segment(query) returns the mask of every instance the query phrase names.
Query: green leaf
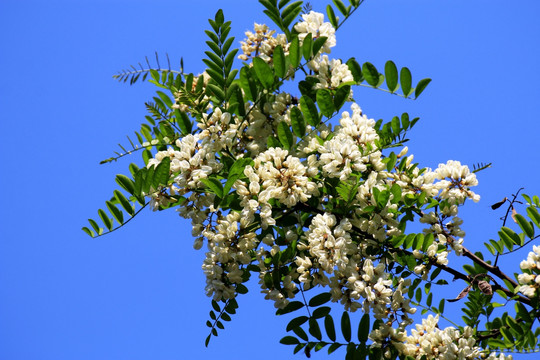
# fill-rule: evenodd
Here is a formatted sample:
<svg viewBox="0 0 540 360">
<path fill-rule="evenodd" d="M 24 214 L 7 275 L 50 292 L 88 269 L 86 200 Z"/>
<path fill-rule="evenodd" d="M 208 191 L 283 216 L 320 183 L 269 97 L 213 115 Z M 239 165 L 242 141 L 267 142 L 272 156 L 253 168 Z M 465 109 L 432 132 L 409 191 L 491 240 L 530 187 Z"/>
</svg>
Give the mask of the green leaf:
<svg viewBox="0 0 540 360">
<path fill-rule="evenodd" d="M 207 86 L 207 93 L 211 95 L 214 95 L 220 102 L 224 100 L 225 98 L 225 94 L 222 88 L 212 83 L 208 83 Z"/>
<path fill-rule="evenodd" d="M 277 130 L 278 137 L 284 148 L 284 149 L 289 150 L 292 148 L 293 144 L 293 135 L 289 127 L 285 121 L 280 121 L 282 122 L 278 123 Z"/>
<path fill-rule="evenodd" d="M 308 124 L 309 124 L 316 127 L 320 123 L 319 114 L 316 106 L 312 99 L 308 96 L 302 96 L 300 100 L 301 109 Z"/>
<path fill-rule="evenodd" d="M 308 330 L 310 334 L 320 341 L 322 338 L 320 327 L 316 319 L 312 318 L 310 318 L 309 321 L 309 328 Z"/>
<path fill-rule="evenodd" d="M 399 202 L 401 199 L 402 194 L 402 190 L 400 186 L 397 184 L 393 184 L 390 190 L 391 194 L 393 195 L 392 202 L 394 204 L 399 203 Z"/>
<path fill-rule="evenodd" d="M 317 103 L 318 103 L 320 108 L 323 115 L 327 117 L 331 117 L 335 110 L 333 102 L 332 95 L 329 90 L 325 89 L 319 89 L 316 94 Z"/>
<path fill-rule="evenodd" d="M 349 12 L 348 12 L 347 8 L 341 0 L 333 0 L 333 2 L 341 13 L 346 17 L 347 17 Z"/>
<path fill-rule="evenodd" d="M 300 309 L 304 307 L 304 305 L 302 302 L 298 301 L 291 301 L 286 307 L 282 309 L 278 309 L 276 312 L 276 315 L 281 315 L 289 313 Z"/>
<path fill-rule="evenodd" d="M 288 38 L 290 38 L 290 32 L 288 29 L 291 23 L 299 16 L 302 11 L 302 1 L 298 1 L 292 4 L 291 4 L 285 9 L 284 10 L 282 14 L 283 24 L 284 26 L 282 30 L 283 30 L 287 37 Z"/>
<path fill-rule="evenodd" d="M 170 174 L 170 161 L 171 163 L 170 157 L 164 157 L 155 169 L 153 179 L 153 185 L 154 189 L 156 189 L 160 186 L 166 186 L 168 183 L 169 178 Z"/>
<path fill-rule="evenodd" d="M 424 238 L 422 244 L 422 250 L 423 252 L 427 252 L 428 248 L 432 245 L 434 241 L 434 237 L 433 233 L 428 233 Z"/>
<path fill-rule="evenodd" d="M 364 79 L 362 73 L 362 69 L 358 63 L 354 58 L 350 58 L 347 62 L 348 67 L 351 72 L 356 83 L 361 83 Z"/>
<path fill-rule="evenodd" d="M 244 170 L 246 166 L 252 163 L 252 160 L 248 158 L 241 158 L 237 159 L 231 167 L 228 175 L 227 180 L 223 189 L 223 194 L 228 194 L 233 184 L 239 179 L 244 176 Z"/>
<path fill-rule="evenodd" d="M 412 81 L 412 76 L 410 70 L 405 67 L 401 69 L 400 74 L 400 80 L 401 86 L 404 96 L 408 97 L 412 91 L 411 89 Z"/>
<path fill-rule="evenodd" d="M 306 125 L 301 111 L 300 110 L 297 106 L 293 106 L 290 110 L 291 125 L 295 135 L 301 138 L 305 135 L 306 127 Z"/>
<path fill-rule="evenodd" d="M 422 297 L 422 292 L 420 288 L 418 288 L 415 293 L 415 300 L 419 303 L 421 301 Z"/>
<path fill-rule="evenodd" d="M 509 236 L 507 232 L 501 231 L 498 232 L 501 240 L 507 248 L 508 249 L 511 251 L 512 251 L 514 244 L 514 243 L 511 236 Z M 495 245 L 494 243 L 493 245 Z"/>
<path fill-rule="evenodd" d="M 280 341 L 281 344 L 289 345 L 293 345 L 300 344 L 300 342 L 296 337 L 290 336 L 284 336 Z"/>
<path fill-rule="evenodd" d="M 166 94 L 161 91 L 156 91 L 156 92 L 163 102 L 169 109 L 172 107 L 173 103 L 171 99 Z"/>
<path fill-rule="evenodd" d="M 270 148 L 281 148 L 282 146 L 282 145 L 277 138 L 273 136 L 269 136 L 267 139 L 267 147 Z"/>
<path fill-rule="evenodd" d="M 205 179 L 200 179 L 200 181 L 206 185 L 215 194 L 220 198 L 223 198 L 223 188 L 221 183 L 218 179 L 214 178 L 207 178 Z"/>
<path fill-rule="evenodd" d="M 420 95 L 429 84 L 431 81 L 431 79 L 427 78 L 420 80 L 417 85 L 415 91 L 415 99 L 419 97 Z"/>
<path fill-rule="evenodd" d="M 229 103 L 229 107 L 228 111 L 239 115 L 243 117 L 246 115 L 245 106 L 245 102 L 242 93 L 242 91 L 238 83 L 233 83 L 233 85 L 228 89 L 228 95 L 230 91 Z"/>
<path fill-rule="evenodd" d="M 309 318 L 306 316 L 301 316 L 291 320 L 288 324 L 286 328 L 286 331 L 290 331 L 302 325 L 306 322 L 307 322 Z"/>
<path fill-rule="evenodd" d="M 358 329 L 358 340 L 363 343 L 367 341 L 370 330 L 370 318 L 368 314 L 364 314 L 361 319 Z"/>
<path fill-rule="evenodd" d="M 182 135 L 185 135 L 191 133 L 192 129 L 192 123 L 188 116 L 185 112 L 184 112 L 177 109 L 175 111 L 175 117 L 178 124 L 182 132 Z"/>
<path fill-rule="evenodd" d="M 301 51 L 298 37 L 294 37 L 291 42 L 289 49 L 289 57 L 291 64 L 295 69 L 299 66 L 301 59 Z"/>
<path fill-rule="evenodd" d="M 429 293 L 426 301 L 426 305 L 429 307 L 431 307 L 432 301 L 433 293 Z"/>
<path fill-rule="evenodd" d="M 109 211 L 113 216 L 116 221 L 117 221 L 119 225 L 122 225 L 124 223 L 123 218 L 123 213 L 110 201 L 106 201 L 106 205 Z"/>
<path fill-rule="evenodd" d="M 540 215 L 538 211 L 535 207 L 531 206 L 527 208 L 527 213 L 528 215 L 537 227 L 540 227 Z"/>
<path fill-rule="evenodd" d="M 344 311 L 342 316 L 341 319 L 341 330 L 344 338 L 346 342 L 350 342 L 351 340 L 351 328 L 350 319 L 349 315 L 347 311 Z"/>
<path fill-rule="evenodd" d="M 332 343 L 328 349 L 328 354 L 330 354 L 334 352 L 336 350 L 342 346 L 342 344 L 337 343 L 333 343 L 333 345 Z"/>
<path fill-rule="evenodd" d="M 439 313 L 443 313 L 444 311 L 445 303 L 445 299 L 441 299 L 441 300 L 438 307 Z"/>
<path fill-rule="evenodd" d="M 308 33 L 303 40 L 302 47 L 302 52 L 304 57 L 306 61 L 310 61 L 312 56 L 313 49 L 313 45 L 312 34 Z"/>
<path fill-rule="evenodd" d="M 274 50 L 273 57 L 274 69 L 276 74 L 279 78 L 283 78 L 286 74 L 286 66 L 285 57 L 283 49 L 281 45 L 278 45 Z"/>
<path fill-rule="evenodd" d="M 345 85 L 343 86 L 338 88 L 336 92 L 335 91 L 334 101 L 334 105 L 336 109 L 336 111 L 339 111 L 346 101 L 348 100 L 350 92 L 350 87 L 349 85 Z"/>
<path fill-rule="evenodd" d="M 329 315 L 327 315 L 324 320 L 325 330 L 329 339 L 333 342 L 336 340 L 336 335 L 334 323 L 333 318 Z"/>
<path fill-rule="evenodd" d="M 238 294 L 244 294 L 248 293 L 248 289 L 245 285 L 241 284 L 237 284 L 236 286 L 236 290 Z"/>
<path fill-rule="evenodd" d="M 251 70 L 248 66 L 243 66 L 240 71 L 240 86 L 244 91 L 245 99 L 248 100 L 255 101 L 257 96 L 257 88 L 253 78 Z"/>
<path fill-rule="evenodd" d="M 516 233 L 511 229 L 507 227 L 502 227 L 501 229 L 503 233 L 509 237 L 514 244 L 518 245 L 522 245 L 522 240 L 517 233 Z"/>
<path fill-rule="evenodd" d="M 295 327 L 297 328 L 293 328 L 293 332 L 300 338 L 305 341 L 308 341 L 308 337 L 305 331 L 300 327 Z"/>
<path fill-rule="evenodd" d="M 91 225 L 92 227 L 98 235 L 101 235 L 103 231 L 103 228 L 100 228 L 96 222 L 96 221 L 92 219 L 88 219 L 88 221 Z"/>
<path fill-rule="evenodd" d="M 379 74 L 376 68 L 373 64 L 367 62 L 362 65 L 362 73 L 368 84 L 375 87 L 378 85 L 379 81 Z"/>
<path fill-rule="evenodd" d="M 388 88 L 392 93 L 396 91 L 398 87 L 398 71 L 396 66 L 394 62 L 392 61 L 387 61 L 385 65 L 385 73 L 386 83 Z"/>
<path fill-rule="evenodd" d="M 93 231 L 86 227 L 82 227 L 82 230 L 86 233 L 91 237 L 93 237 L 91 238 L 95 237 L 95 233 Z"/>
<path fill-rule="evenodd" d="M 532 239 L 534 236 L 534 228 L 532 224 L 528 221 L 523 216 L 519 214 L 515 214 L 514 217 L 520 227 L 528 237 Z"/>
<path fill-rule="evenodd" d="M 310 299 L 309 304 L 310 307 L 316 307 L 324 304 L 331 300 L 331 294 L 328 292 L 324 293 L 322 293 L 317 295 Z"/>
<path fill-rule="evenodd" d="M 331 5 L 327 5 L 327 9 L 326 7 L 328 17 L 330 22 L 335 29 L 338 25 L 338 21 L 335 14 L 333 9 Z"/>
<path fill-rule="evenodd" d="M 224 15 L 222 9 L 220 9 L 216 12 L 215 17 L 215 22 L 219 25 L 223 25 L 224 21 Z"/>
<path fill-rule="evenodd" d="M 134 182 L 126 176 L 121 174 L 117 174 L 115 179 L 118 184 L 125 190 L 129 193 L 133 195 L 135 187 L 134 186 Z"/>
<path fill-rule="evenodd" d="M 319 37 L 317 37 L 313 42 L 312 48 L 312 52 L 313 56 L 317 55 L 322 47 L 323 47 L 327 39 L 327 37 L 321 36 Z"/>
<path fill-rule="evenodd" d="M 99 209 L 98 212 L 99 216 L 106 227 L 109 231 L 112 230 L 112 222 L 110 218 L 108 217 L 103 209 Z"/>
<path fill-rule="evenodd" d="M 263 60 L 256 56 L 253 60 L 253 65 L 256 75 L 265 89 L 271 89 L 273 85 L 274 81 L 274 76 L 272 68 Z"/>
<path fill-rule="evenodd" d="M 323 306 L 318 308 L 313 311 L 312 317 L 316 319 L 322 318 L 326 316 L 330 313 L 331 309 L 331 308 L 327 306 Z"/>
</svg>

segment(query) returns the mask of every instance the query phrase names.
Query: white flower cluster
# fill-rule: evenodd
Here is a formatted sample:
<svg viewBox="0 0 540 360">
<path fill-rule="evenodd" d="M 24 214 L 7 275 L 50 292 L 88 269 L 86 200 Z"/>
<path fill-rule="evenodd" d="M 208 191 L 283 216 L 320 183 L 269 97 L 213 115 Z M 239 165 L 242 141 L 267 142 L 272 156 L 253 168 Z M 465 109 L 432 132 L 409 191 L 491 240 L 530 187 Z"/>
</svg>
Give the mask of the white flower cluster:
<svg viewBox="0 0 540 360">
<path fill-rule="evenodd" d="M 461 164 L 459 161 L 450 160 L 445 164 L 440 164 L 435 171 L 428 170 L 416 180 L 416 185 L 418 186 L 430 196 L 435 197 L 439 197 L 452 205 L 462 205 L 466 199 L 469 198 L 476 202 L 480 201 L 480 196 L 471 191 L 469 187 L 476 186 L 478 182 L 475 174 L 471 172 L 467 166 Z"/>
<path fill-rule="evenodd" d="M 415 250 L 413 254 L 418 261 L 414 272 L 424 277 L 429 273 L 426 257 L 440 265 L 447 265 L 450 251 L 461 254 L 464 234 L 456 209 L 468 198 L 478 201 L 480 197 L 469 189 L 477 184 L 476 175 L 455 160 L 441 165 L 434 171 L 412 165 L 413 155 L 405 158 L 407 147 L 396 156 L 405 166 L 388 168 L 374 120 L 367 117 L 356 103 L 351 105 L 351 111 L 344 111 L 335 130 L 329 123 L 307 128 L 304 139 L 293 138 L 294 146 L 289 150 L 271 146 L 280 123 L 291 127 L 291 110 L 299 102 L 288 93 L 277 91 L 245 105 L 245 116 L 238 116 L 218 107 L 209 107 L 195 118 L 198 127 L 194 134 L 185 136 L 168 150 L 158 152 L 146 166 L 156 166 L 166 157 L 170 158 L 173 184 L 149 195 L 154 209 L 166 204 L 178 194 L 186 200 L 179 209 L 180 215 L 192 220 L 192 233 L 196 238 L 194 247 L 200 249 L 206 241 L 208 250 L 203 265 L 206 281 L 206 293 L 216 301 L 235 298 L 238 285 L 246 281 L 254 267 L 258 270 L 260 287 L 266 298 L 274 301 L 274 307 L 283 308 L 298 292 L 319 286 L 328 287 L 333 301 L 342 303 L 347 311 L 363 310 L 382 322 L 370 335 L 374 347 L 390 343 L 404 355 L 437 359 L 473 359 L 481 355 L 469 328 L 462 333 L 454 328 L 438 329 L 438 316 L 425 318 L 409 336 L 405 328 L 413 323 L 410 315 L 416 312 L 406 295 L 411 285 L 410 279 L 399 279 L 388 270 L 398 255 L 381 252 L 381 245 L 388 246 L 388 238 L 402 234 L 401 217 L 404 212 L 399 196 L 424 194 L 443 203 L 433 211 L 423 214 L 421 222 L 430 225 L 424 232 L 434 234 L 435 241 L 425 251 Z M 335 90 L 354 79 L 347 65 L 326 55 L 336 43 L 335 30 L 322 14 L 310 12 L 295 27 L 301 42 L 310 33 L 314 38 L 327 37 L 325 44 L 308 65 L 318 82 L 314 88 Z M 287 53 L 289 45 L 284 34 L 276 34 L 265 25 L 255 24 L 255 32 L 246 32 L 247 38 L 242 44 L 242 61 L 256 56 L 271 64 L 275 47 L 281 45 Z M 249 158 L 254 161 L 243 169 L 243 176 L 234 182 L 230 193 L 218 197 L 207 189 L 208 179 L 225 185 L 229 161 Z M 525 264 L 520 279 L 524 294 L 536 292 L 540 247 L 535 247 Z M 179 93 L 175 107 L 186 112 L 191 111 L 193 104 L 186 105 Z M 285 215 L 294 220 L 285 227 L 279 222 Z M 333 211 L 346 203 L 347 212 Z M 401 195 L 389 191 L 398 184 Z M 381 203 L 379 194 L 384 192 L 389 196 Z"/>
<path fill-rule="evenodd" d="M 518 291 L 528 297 L 534 297 L 537 293 L 538 288 L 540 288 L 540 246 L 535 245 L 532 252 L 529 252 L 527 259 L 522 261 L 520 264 L 520 268 L 524 271 L 523 273 L 518 275 L 518 280 L 521 285 Z"/>
<path fill-rule="evenodd" d="M 512 360 L 512 356 L 493 352 L 488 355 L 485 354 L 479 346 L 475 346 L 476 342 L 472 328 L 467 326 L 461 331 L 453 327 L 449 327 L 442 329 L 438 328 L 439 316 L 428 315 L 428 318 L 422 319 L 422 324 L 416 324 L 410 335 L 404 327 L 393 328 L 382 322 L 379 328 L 374 330 L 370 333 L 369 338 L 374 342 L 372 346 L 378 347 L 390 345 L 396 349 L 404 356 L 410 356 L 415 359 L 419 360 L 423 358 L 443 360 L 474 360 L 478 359 L 499 360 Z"/>
<path fill-rule="evenodd" d="M 283 92 L 276 95 L 272 95 L 266 103 L 262 107 L 257 105 L 251 108 L 248 118 L 248 123 L 245 130 L 245 147 L 253 157 L 267 149 L 267 141 L 268 137 L 273 136 L 276 132 L 278 124 L 283 121 L 289 125 L 291 124 L 290 115 L 290 107 L 292 103 L 292 98 L 290 94 Z"/>
<path fill-rule="evenodd" d="M 237 181 L 235 187 L 240 197 L 244 215 L 253 218 L 253 214 L 259 209 L 263 228 L 264 230 L 270 225 L 275 225 L 275 221 L 272 217 L 272 207 L 269 201 L 276 200 L 289 208 L 300 202 L 306 202 L 310 197 L 319 195 L 317 184 L 309 180 L 307 176 L 307 168 L 301 163 L 300 159 L 289 154 L 287 150 L 276 148 L 271 148 L 255 157 L 253 166 L 247 166 L 244 171 L 250 182 Z"/>
<path fill-rule="evenodd" d="M 280 34 L 275 37 L 274 38 L 275 30 L 269 30 L 267 25 L 254 23 L 254 32 L 246 31 L 245 34 L 248 38 L 241 42 L 243 54 L 239 55 L 238 58 L 245 61 L 252 57 L 258 57 L 269 63 L 272 62 L 272 56 L 275 48 L 279 45 L 281 45 L 286 56 L 288 53 L 288 49 L 289 45 L 284 34 Z"/>
<path fill-rule="evenodd" d="M 334 89 L 338 88 L 341 84 L 354 82 L 353 76 L 347 64 L 343 64 L 340 59 L 335 59 L 329 60 L 328 55 L 320 55 L 309 62 L 308 66 L 316 75 L 314 76 L 318 81 L 314 88 L 316 89 L 323 88 L 330 88 Z"/>
<path fill-rule="evenodd" d="M 302 15 L 303 22 L 297 23 L 294 27 L 298 33 L 299 40 L 303 41 L 308 34 L 312 35 L 313 40 L 320 37 L 326 37 L 327 39 L 321 51 L 325 53 L 330 53 L 330 49 L 336 45 L 335 28 L 328 22 L 324 22 L 324 14 L 312 11 L 308 14 Z"/>
<path fill-rule="evenodd" d="M 322 166 L 323 173 L 327 176 L 332 177 L 336 177 L 342 180 L 348 179 L 353 171 L 361 172 L 365 172 L 370 164 L 375 170 L 381 170 L 385 167 L 381 160 L 381 152 L 376 149 L 375 141 L 379 138 L 374 128 L 375 121 L 363 115 L 359 106 L 354 103 L 350 108 L 354 111 L 352 116 L 347 112 L 343 112 L 340 122 L 341 126 L 336 128 L 334 137 L 316 149 L 320 154 L 319 164 Z"/>
<path fill-rule="evenodd" d="M 439 315 L 435 316 L 429 315 L 427 319 L 423 319 L 421 324 L 417 324 L 415 329 L 411 330 L 411 335 L 405 337 L 402 350 L 403 354 L 411 356 L 418 359 L 425 355 L 430 359 L 474 359 L 480 357 L 481 353 L 479 347 L 475 346 L 475 341 L 472 328 L 466 326 L 462 333 L 457 329 L 452 327 L 448 327 L 443 330 L 438 328 Z"/>
</svg>

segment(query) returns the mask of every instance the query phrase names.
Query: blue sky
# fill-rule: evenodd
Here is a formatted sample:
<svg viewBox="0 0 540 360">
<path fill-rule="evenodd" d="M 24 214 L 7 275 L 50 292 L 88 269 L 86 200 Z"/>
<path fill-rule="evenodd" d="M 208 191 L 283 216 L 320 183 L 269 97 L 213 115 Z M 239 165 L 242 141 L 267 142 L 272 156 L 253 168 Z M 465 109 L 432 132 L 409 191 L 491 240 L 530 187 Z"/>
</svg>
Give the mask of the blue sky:
<svg viewBox="0 0 540 360">
<path fill-rule="evenodd" d="M 201 263 L 205 253 L 193 250 L 189 224 L 173 212 L 146 212 L 119 232 L 91 240 L 80 230 L 112 194 L 115 173 L 127 173 L 128 162 L 98 165 L 98 161 L 110 157 L 144 119 L 144 103 L 154 95 L 151 84 L 121 85 L 110 76 L 157 53 L 168 53 L 175 67 L 183 56 L 187 71 L 202 72 L 206 22 L 222 6 L 238 42 L 255 21 L 268 23 L 256 1 L 204 1 L 192 2 L 159 0 L 29 1 L 1 0 L 0 25 L 2 85 L 0 89 L 2 152 L 5 156 L 0 182 L 5 201 L 0 210 L 0 360 L 134 359 L 166 359 L 213 358 L 228 359 L 292 357 L 292 349 L 278 344 L 288 320 L 274 317 L 272 304 L 263 300 L 256 288 L 239 300 L 240 308 L 232 323 L 204 349 L 210 300 L 205 296 Z M 465 245 L 481 251 L 483 242 L 496 237 L 502 211 L 494 212 L 489 206 L 524 186 L 529 194 L 540 194 L 540 168 L 538 161 L 540 74 L 539 66 L 540 6 L 537 0 L 509 1 L 366 0 L 364 5 L 338 33 L 334 56 L 369 61 L 382 69 L 386 59 L 410 68 L 416 81 L 427 76 L 434 80 L 417 102 L 366 88 L 355 88 L 354 96 L 368 117 L 388 119 L 405 111 L 422 119 L 411 134 L 409 150 L 422 165 L 434 167 L 450 158 L 471 165 L 480 162 L 493 162 L 493 167 L 479 174 L 481 203 L 467 205 L 462 213 L 467 233 Z M 515 271 L 528 249 L 502 263 Z M 323 10 L 323 1 L 312 1 L 315 10 Z"/>
</svg>

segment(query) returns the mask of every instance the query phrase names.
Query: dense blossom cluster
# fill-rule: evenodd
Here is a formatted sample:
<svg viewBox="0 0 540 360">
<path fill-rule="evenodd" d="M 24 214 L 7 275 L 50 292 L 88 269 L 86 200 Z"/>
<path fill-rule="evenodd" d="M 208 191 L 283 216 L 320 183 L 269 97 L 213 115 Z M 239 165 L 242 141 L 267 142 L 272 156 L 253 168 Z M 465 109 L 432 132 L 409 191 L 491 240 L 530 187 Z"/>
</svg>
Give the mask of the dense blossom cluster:
<svg viewBox="0 0 540 360">
<path fill-rule="evenodd" d="M 540 288 L 540 246 L 533 246 L 533 251 L 529 253 L 527 259 L 522 261 L 520 264 L 520 267 L 524 272 L 518 276 L 518 280 L 521 285 L 518 290 L 523 294 L 529 297 L 534 297 L 537 293 L 538 288 Z"/>
<path fill-rule="evenodd" d="M 187 200 L 179 210 L 181 216 L 191 219 L 196 248 L 208 245 L 203 267 L 206 278 L 206 293 L 216 301 L 236 297 L 236 286 L 249 278 L 249 267 L 258 267 L 260 290 L 280 308 L 284 308 L 298 293 L 318 286 L 328 287 L 333 301 L 341 303 L 349 311 L 363 310 L 382 322 L 369 336 L 375 347 L 390 343 L 402 354 L 419 359 L 424 355 L 434 359 L 470 359 L 482 357 L 471 329 L 437 328 L 439 317 L 430 316 L 408 334 L 406 328 L 414 322 L 410 316 L 416 312 L 407 296 L 412 281 L 401 279 L 389 270 L 390 263 L 397 261 L 397 252 L 380 252 L 389 239 L 404 233 L 399 221 L 404 212 L 395 193 L 390 194 L 392 186 L 398 185 L 400 196 L 424 194 L 442 205 L 421 214 L 420 221 L 426 225 L 425 234 L 433 234 L 434 241 L 424 250 L 414 250 L 413 256 L 418 260 L 413 272 L 426 279 L 432 264 L 447 265 L 450 251 L 462 254 L 464 233 L 460 227 L 462 220 L 457 216 L 458 208 L 466 199 L 479 200 L 479 196 L 469 189 L 477 184 L 476 175 L 458 161 L 449 161 L 434 170 L 418 168 L 405 148 L 396 156 L 405 166 L 388 168 L 375 121 L 367 117 L 356 103 L 351 104 L 350 111 L 342 111 L 338 127 L 322 123 L 317 126 L 307 126 L 305 138 L 294 137 L 295 146 L 288 150 L 268 145 L 268 137 L 276 137 L 279 123 L 291 124 L 291 108 L 299 103 L 289 93 L 277 91 L 264 102 L 246 103 L 246 117 L 240 118 L 222 109 L 209 107 L 198 119 L 198 129 L 194 135 L 186 135 L 168 150 L 158 152 L 146 166 L 158 165 L 166 156 L 172 160 L 170 170 L 174 180 L 167 193 L 150 194 L 153 208 L 166 205 L 172 195 L 180 194 Z M 334 90 L 355 80 L 348 66 L 328 56 L 336 41 L 334 28 L 320 13 L 310 12 L 294 27 L 301 42 L 309 33 L 315 38 L 323 36 L 327 38 L 320 52 L 309 62 L 310 76 L 317 79 L 314 89 Z M 205 180 L 220 174 L 225 154 L 236 159 L 252 159 L 232 186 L 240 210 L 221 211 L 214 203 L 217 195 L 209 191 Z M 284 34 L 276 34 L 265 25 L 255 24 L 255 32 L 246 32 L 247 39 L 242 42 L 242 60 L 258 57 L 271 64 L 275 47 L 281 45 L 286 53 L 290 47 Z M 533 297 L 540 281 L 538 274 L 540 246 L 520 266 L 526 272 L 520 276 L 521 293 Z M 274 259 L 293 243 L 297 246 L 285 272 Z M 297 225 L 279 229 L 275 224 L 284 216 L 296 216 Z M 329 188 L 343 186 L 352 195 L 345 200 Z M 352 211 L 345 215 L 331 212 L 345 201 Z M 267 279 L 280 270 L 279 286 Z M 179 94 L 176 108 L 189 112 Z M 297 213 L 309 210 L 314 216 L 303 218 Z M 389 194 L 385 203 L 378 196 L 382 191 Z M 497 359 L 493 353 L 488 359 Z"/>
<path fill-rule="evenodd" d="M 254 32 L 248 31 L 245 32 L 246 37 L 245 41 L 241 42 L 243 54 L 238 57 L 242 60 L 247 60 L 253 57 L 258 57 L 267 62 L 271 62 L 273 53 L 275 48 L 280 44 L 286 52 L 288 48 L 287 40 L 284 34 L 280 34 L 274 37 L 275 31 L 269 29 L 267 25 L 254 23 Z"/>
</svg>

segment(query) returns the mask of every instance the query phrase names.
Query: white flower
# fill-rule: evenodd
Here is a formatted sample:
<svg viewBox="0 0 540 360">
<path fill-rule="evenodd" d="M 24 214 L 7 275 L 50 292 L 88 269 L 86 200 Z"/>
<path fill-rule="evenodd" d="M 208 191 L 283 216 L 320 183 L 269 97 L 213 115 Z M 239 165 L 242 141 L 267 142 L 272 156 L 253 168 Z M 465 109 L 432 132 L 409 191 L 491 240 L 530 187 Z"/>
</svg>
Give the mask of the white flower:
<svg viewBox="0 0 540 360">
<path fill-rule="evenodd" d="M 295 30 L 299 33 L 298 37 L 302 42 L 304 40 L 308 33 L 312 34 L 313 39 L 323 36 L 328 38 L 327 39 L 321 50 L 322 52 L 326 53 L 330 53 L 330 48 L 336 46 L 335 28 L 328 22 L 324 22 L 324 14 L 312 11 L 308 14 L 302 15 L 303 22 L 298 23 L 294 26 Z"/>
</svg>

